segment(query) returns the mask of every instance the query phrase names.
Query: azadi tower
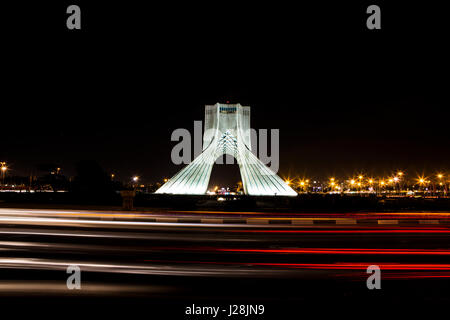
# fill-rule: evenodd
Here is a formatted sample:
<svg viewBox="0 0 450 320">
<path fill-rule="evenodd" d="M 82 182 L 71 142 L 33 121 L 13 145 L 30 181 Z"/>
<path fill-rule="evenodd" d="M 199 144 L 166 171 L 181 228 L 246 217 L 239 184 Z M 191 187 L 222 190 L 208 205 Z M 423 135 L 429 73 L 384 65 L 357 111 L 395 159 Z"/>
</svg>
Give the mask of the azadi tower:
<svg viewBox="0 0 450 320">
<path fill-rule="evenodd" d="M 250 195 L 289 196 L 297 196 L 296 192 L 256 157 L 251 151 L 250 128 L 250 107 L 237 104 L 218 104 L 205 106 L 205 131 L 203 137 L 203 152 L 155 192 L 161 194 L 205 194 L 208 186 L 213 165 L 218 157 L 228 153 L 236 159 L 240 169 L 244 193 Z"/>
</svg>

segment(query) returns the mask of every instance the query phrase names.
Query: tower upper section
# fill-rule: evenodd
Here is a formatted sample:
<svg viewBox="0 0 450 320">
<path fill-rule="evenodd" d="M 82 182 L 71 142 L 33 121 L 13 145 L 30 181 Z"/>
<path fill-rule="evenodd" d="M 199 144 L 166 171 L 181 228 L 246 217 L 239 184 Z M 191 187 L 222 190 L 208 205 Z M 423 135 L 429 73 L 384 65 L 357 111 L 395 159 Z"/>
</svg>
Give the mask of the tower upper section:
<svg viewBox="0 0 450 320">
<path fill-rule="evenodd" d="M 225 133 L 228 132 L 235 137 L 237 137 L 239 143 L 243 143 L 248 149 L 251 149 L 250 132 L 250 106 L 243 106 L 239 104 L 223 104 L 217 103 L 214 105 L 205 105 L 205 130 L 203 140 L 203 149 L 206 149 L 210 145 L 212 141 L 216 140 Z"/>
</svg>

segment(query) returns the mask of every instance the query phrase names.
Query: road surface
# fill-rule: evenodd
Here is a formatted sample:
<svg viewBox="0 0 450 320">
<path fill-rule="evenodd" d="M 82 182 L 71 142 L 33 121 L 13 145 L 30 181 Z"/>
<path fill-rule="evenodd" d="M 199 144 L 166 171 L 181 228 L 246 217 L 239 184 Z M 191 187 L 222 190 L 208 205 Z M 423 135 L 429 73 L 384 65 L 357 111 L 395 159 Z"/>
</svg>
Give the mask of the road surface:
<svg viewBox="0 0 450 320">
<path fill-rule="evenodd" d="M 301 310 L 321 308 L 325 305 L 353 308 L 369 302 L 385 307 L 414 303 L 421 305 L 441 305 L 450 303 L 450 212 L 430 213 L 288 214 L 245 212 L 175 211 L 132 212 L 1 208 L 0 214 L 0 300 L 3 306 L 44 305 L 58 304 L 82 312 L 80 306 L 91 305 L 116 315 L 124 311 L 148 310 L 150 316 L 179 319 L 210 319 L 211 315 L 186 316 L 188 306 L 220 307 L 222 311 L 215 318 L 249 318 L 242 315 L 228 315 L 230 306 L 264 306 L 264 315 L 251 315 L 256 319 L 282 318 L 302 314 Z M 373 265 L 380 267 L 381 289 L 368 290 L 366 282 L 368 277 L 367 268 Z M 81 289 L 67 289 L 68 266 L 78 266 L 81 272 Z"/>
</svg>

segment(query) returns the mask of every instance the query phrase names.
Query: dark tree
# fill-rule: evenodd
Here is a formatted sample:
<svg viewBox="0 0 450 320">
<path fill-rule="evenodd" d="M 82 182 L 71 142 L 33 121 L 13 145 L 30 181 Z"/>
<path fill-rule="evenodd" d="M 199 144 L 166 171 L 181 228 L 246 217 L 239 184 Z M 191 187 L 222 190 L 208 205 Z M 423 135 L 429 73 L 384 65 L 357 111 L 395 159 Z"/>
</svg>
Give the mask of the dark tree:
<svg viewBox="0 0 450 320">
<path fill-rule="evenodd" d="M 85 160 L 79 162 L 76 166 L 76 175 L 73 182 L 72 187 L 73 192 L 81 195 L 92 196 L 97 196 L 102 197 L 114 194 L 116 188 L 110 177 L 102 168 L 96 161 Z"/>
</svg>

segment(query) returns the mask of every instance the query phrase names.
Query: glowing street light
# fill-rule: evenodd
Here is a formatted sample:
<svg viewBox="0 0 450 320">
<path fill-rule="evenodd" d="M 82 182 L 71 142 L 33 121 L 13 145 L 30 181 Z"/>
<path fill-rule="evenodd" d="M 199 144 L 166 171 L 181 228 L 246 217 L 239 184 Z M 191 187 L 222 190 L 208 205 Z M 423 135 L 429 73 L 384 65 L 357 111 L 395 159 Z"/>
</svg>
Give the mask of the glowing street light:
<svg viewBox="0 0 450 320">
<path fill-rule="evenodd" d="M 2 184 L 4 184 L 4 180 L 5 178 L 6 172 L 8 168 L 6 164 L 6 162 L 0 162 L 1 168 L 1 174 L 2 180 Z"/>
<path fill-rule="evenodd" d="M 307 186 L 308 188 L 309 183 L 309 179 L 305 179 L 307 180 L 300 180 L 297 185 L 297 186 L 301 188 L 302 191 L 306 191 Z"/>
<path fill-rule="evenodd" d="M 135 176 L 131 179 L 135 182 L 138 182 L 139 178 L 138 176 Z"/>
<path fill-rule="evenodd" d="M 335 178 L 334 177 L 330 177 L 332 178 L 329 178 L 329 182 L 330 180 L 329 184 L 332 189 L 335 185 L 336 186 Z"/>
<path fill-rule="evenodd" d="M 441 173 L 439 173 L 438 172 L 437 177 L 439 181 L 439 186 L 441 186 L 441 188 L 444 184 L 442 181 L 442 180 L 444 177 L 445 176 Z"/>
</svg>

